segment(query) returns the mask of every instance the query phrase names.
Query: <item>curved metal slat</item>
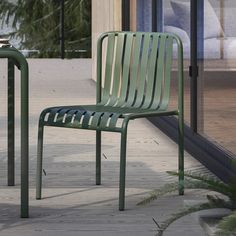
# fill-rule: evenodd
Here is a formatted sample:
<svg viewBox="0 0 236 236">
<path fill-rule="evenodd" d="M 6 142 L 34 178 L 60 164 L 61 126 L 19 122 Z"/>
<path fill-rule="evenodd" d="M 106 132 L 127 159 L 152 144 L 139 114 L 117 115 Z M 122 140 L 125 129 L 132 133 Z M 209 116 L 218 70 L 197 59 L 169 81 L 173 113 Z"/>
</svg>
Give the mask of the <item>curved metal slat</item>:
<svg viewBox="0 0 236 236">
<path fill-rule="evenodd" d="M 118 120 L 121 116 L 121 114 L 119 113 L 114 113 L 113 115 L 112 113 L 111 119 L 109 124 L 109 128 L 113 129 L 117 127 L 116 126 Z"/>
<path fill-rule="evenodd" d="M 165 70 L 165 82 L 163 91 L 163 95 L 160 107 L 160 110 L 164 110 L 167 109 L 168 104 L 170 95 L 170 90 L 171 74 L 171 70 L 173 54 L 173 37 L 169 36 L 168 36 L 166 40 L 166 53 Z"/>
<path fill-rule="evenodd" d="M 136 34 L 133 45 L 133 50 L 131 67 L 130 76 L 130 81 L 128 91 L 128 98 L 126 104 L 125 102 L 125 107 L 131 107 L 134 102 L 136 89 L 136 83 L 139 70 L 140 56 L 140 52 L 142 41 L 143 33 L 136 33 Z"/>
<path fill-rule="evenodd" d="M 91 117 L 95 112 L 90 111 L 86 111 L 86 114 L 85 112 L 84 117 L 82 123 L 82 128 L 83 128 L 87 129 L 89 125 L 89 122 Z"/>
<path fill-rule="evenodd" d="M 59 122 L 64 123 L 63 121 L 64 115 L 70 110 L 67 108 L 63 108 L 65 109 L 61 109 L 58 113 L 57 117 L 56 118 L 56 122 L 61 123 Z"/>
<path fill-rule="evenodd" d="M 99 125 L 101 117 L 104 113 L 102 112 L 96 112 L 93 116 L 92 121 L 90 127 L 93 128 L 97 128 Z"/>
<path fill-rule="evenodd" d="M 104 128 L 107 127 L 107 123 L 109 119 L 112 114 L 113 113 L 107 112 L 106 112 L 101 116 L 101 120 L 99 126 L 100 128 Z"/>
<path fill-rule="evenodd" d="M 78 110 L 75 116 L 74 120 L 73 125 L 79 127 L 81 126 L 80 121 L 82 117 L 86 112 L 86 110 L 82 108 Z"/>
<path fill-rule="evenodd" d="M 125 40 L 125 49 L 123 63 L 122 79 L 121 90 L 120 95 L 118 99 L 118 104 L 117 102 L 116 106 L 120 106 L 123 105 L 126 100 L 127 94 L 128 84 L 130 72 L 130 66 L 131 60 L 132 46 L 134 38 L 134 34 L 132 33 L 128 33 Z"/>
<path fill-rule="evenodd" d="M 117 102 L 118 94 L 121 81 L 122 62 L 124 43 L 125 35 L 124 33 L 120 33 L 117 37 L 117 41 L 115 55 L 114 71 L 113 76 L 113 81 L 111 91 L 111 95 L 108 104 L 112 106 L 113 105 Z"/>
<path fill-rule="evenodd" d="M 162 85 L 164 74 L 163 75 L 164 69 L 164 63 L 165 51 L 165 47 L 166 35 L 162 34 L 158 37 L 160 37 L 160 41 L 158 49 L 157 69 L 156 76 L 156 80 L 154 89 L 154 93 L 151 109 L 157 109 L 159 106 L 161 98 L 162 90 Z"/>
<path fill-rule="evenodd" d="M 109 33 L 108 35 L 107 50 L 105 68 L 104 87 L 102 93 L 102 99 L 101 104 L 105 105 L 108 101 L 110 96 L 110 90 L 112 74 L 113 65 L 114 55 L 115 37 L 115 33 Z"/>
<path fill-rule="evenodd" d="M 67 114 L 65 121 L 65 123 L 71 123 L 72 121 L 73 116 L 77 111 L 73 109 L 74 110 L 70 110 Z"/>
<path fill-rule="evenodd" d="M 140 107 L 142 103 L 144 94 L 144 88 L 146 79 L 148 58 L 149 54 L 150 46 L 150 33 L 146 33 L 144 37 L 143 45 L 141 53 L 141 62 L 140 66 L 139 75 L 137 78 L 137 94 L 135 102 L 133 106 L 136 107 Z"/>
<path fill-rule="evenodd" d="M 156 65 L 157 59 L 158 43 L 159 39 L 159 35 L 157 34 L 153 34 L 152 37 L 152 49 L 149 58 L 147 72 L 147 80 L 145 98 L 144 102 L 142 106 L 143 109 L 148 109 L 151 104 L 153 97 L 153 90 L 155 79 Z"/>
<path fill-rule="evenodd" d="M 53 123 L 54 121 L 54 119 L 56 115 L 61 109 L 62 108 L 53 108 L 49 113 L 49 114 L 48 118 L 46 122 L 49 123 Z"/>
</svg>

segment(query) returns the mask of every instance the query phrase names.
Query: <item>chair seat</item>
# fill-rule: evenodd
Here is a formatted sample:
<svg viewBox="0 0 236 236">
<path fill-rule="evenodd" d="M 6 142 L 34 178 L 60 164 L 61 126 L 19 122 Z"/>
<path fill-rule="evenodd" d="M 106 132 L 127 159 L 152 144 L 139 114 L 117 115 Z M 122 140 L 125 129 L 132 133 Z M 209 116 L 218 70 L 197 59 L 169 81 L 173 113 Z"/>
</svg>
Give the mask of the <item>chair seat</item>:
<svg viewBox="0 0 236 236">
<path fill-rule="evenodd" d="M 145 113 L 145 117 L 149 115 L 154 115 L 171 113 L 172 116 L 177 111 L 162 111 L 157 109 L 153 110 L 149 109 L 121 107 L 98 105 L 88 105 L 66 106 L 62 106 L 46 108 L 41 114 L 44 125 L 49 126 L 69 127 L 73 128 L 84 129 L 100 130 L 120 132 L 124 118 L 128 119 L 132 119 L 142 117 Z"/>
</svg>

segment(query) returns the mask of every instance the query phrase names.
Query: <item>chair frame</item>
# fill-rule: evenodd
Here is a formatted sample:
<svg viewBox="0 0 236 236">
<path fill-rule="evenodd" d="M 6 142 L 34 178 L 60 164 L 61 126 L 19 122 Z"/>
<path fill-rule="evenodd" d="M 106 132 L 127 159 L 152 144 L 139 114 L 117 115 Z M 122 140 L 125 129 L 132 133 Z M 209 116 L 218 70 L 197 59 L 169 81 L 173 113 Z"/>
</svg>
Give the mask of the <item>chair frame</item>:
<svg viewBox="0 0 236 236">
<path fill-rule="evenodd" d="M 39 119 L 38 140 L 37 165 L 36 186 L 36 199 L 41 199 L 42 177 L 42 166 L 43 144 L 43 140 L 44 126 L 53 126 L 71 128 L 84 128 L 94 130 L 96 130 L 96 186 L 101 184 L 101 131 L 118 132 L 121 134 L 120 152 L 120 171 L 119 194 L 119 210 L 125 210 L 125 188 L 126 166 L 127 133 L 129 121 L 134 119 L 147 117 L 168 116 L 174 115 L 178 116 L 178 132 L 179 136 L 178 143 L 178 159 L 179 181 L 179 194 L 184 195 L 184 109 L 183 105 L 184 97 L 183 62 L 183 48 L 182 43 L 179 37 L 173 34 L 157 33 L 152 32 L 147 34 L 153 35 L 158 34 L 160 38 L 163 37 L 172 37 L 174 43 L 175 40 L 177 46 L 178 72 L 178 109 L 170 111 L 166 109 L 160 110 L 150 110 L 146 109 L 136 112 L 128 114 L 123 116 L 122 126 L 118 128 L 114 126 L 110 127 L 104 126 L 88 127 L 89 119 L 93 114 L 89 114 L 85 119 L 83 126 L 77 127 L 68 122 L 62 122 L 60 124 L 51 121 L 45 122 L 45 117 L 48 112 L 53 111 L 54 108 L 46 108 L 41 114 Z M 101 105 L 99 110 L 103 105 L 106 109 L 106 105 L 103 100 L 104 94 L 104 89 L 102 89 L 102 67 L 103 57 L 102 53 L 103 49 L 103 42 L 111 33 L 118 37 L 120 34 L 135 35 L 142 34 L 144 35 L 148 33 L 140 32 L 108 32 L 103 34 L 102 34 L 98 40 L 97 47 L 97 99 L 97 106 Z M 123 112 L 120 107 L 111 107 L 107 107 L 112 111 L 114 108 L 115 112 Z M 68 115 L 70 113 L 65 109 L 70 107 L 64 107 L 64 114 Z M 168 100 L 163 102 L 168 106 Z M 54 117 L 57 111 L 53 113 L 54 120 L 56 118 Z M 85 109 L 90 107 L 84 105 Z M 73 107 L 69 108 L 74 112 Z M 118 120 L 118 114 L 116 118 Z M 99 116 L 101 120 L 105 115 L 102 118 Z M 107 118 L 108 120 L 109 114 Z"/>
</svg>

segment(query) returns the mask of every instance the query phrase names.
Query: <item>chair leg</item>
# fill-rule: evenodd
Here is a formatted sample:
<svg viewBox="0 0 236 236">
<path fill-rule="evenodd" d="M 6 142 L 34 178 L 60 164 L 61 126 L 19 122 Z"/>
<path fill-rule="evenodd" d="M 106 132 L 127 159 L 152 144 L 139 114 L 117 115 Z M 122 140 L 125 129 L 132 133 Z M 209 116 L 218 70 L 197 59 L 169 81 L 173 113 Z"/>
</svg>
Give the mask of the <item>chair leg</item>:
<svg viewBox="0 0 236 236">
<path fill-rule="evenodd" d="M 43 147 L 43 136 L 44 126 L 41 124 L 39 124 L 38 132 L 38 136 L 37 159 L 37 165 L 36 182 L 36 199 L 41 199 L 42 185 L 42 169 Z"/>
<path fill-rule="evenodd" d="M 100 185 L 101 183 L 101 131 L 96 131 L 96 185 Z"/>
<path fill-rule="evenodd" d="M 181 116 L 179 116 L 179 122 L 178 126 L 179 138 L 178 147 L 179 151 L 178 156 L 179 154 L 179 162 L 178 166 L 179 174 L 179 195 L 184 195 L 184 124 L 183 117 Z"/>
<path fill-rule="evenodd" d="M 127 133 L 127 129 L 126 129 L 122 131 L 121 136 L 121 140 L 120 157 L 120 178 L 119 195 L 119 210 L 122 211 L 124 210 L 125 206 L 125 186 L 126 168 L 126 151 Z"/>
</svg>

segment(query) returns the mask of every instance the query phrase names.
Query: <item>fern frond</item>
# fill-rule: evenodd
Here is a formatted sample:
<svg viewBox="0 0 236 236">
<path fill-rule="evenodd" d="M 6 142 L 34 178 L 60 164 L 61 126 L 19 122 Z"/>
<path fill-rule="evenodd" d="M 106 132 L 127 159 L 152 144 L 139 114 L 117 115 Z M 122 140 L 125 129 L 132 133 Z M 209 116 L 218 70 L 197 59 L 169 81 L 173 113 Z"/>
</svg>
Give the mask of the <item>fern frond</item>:
<svg viewBox="0 0 236 236">
<path fill-rule="evenodd" d="M 223 236 L 221 235 L 227 236 L 231 236 L 236 235 L 236 211 L 234 211 L 231 215 L 224 217 L 219 223 L 217 232 L 214 234 L 217 236 Z"/>
<path fill-rule="evenodd" d="M 207 175 L 199 173 L 185 172 L 184 175 L 186 178 L 187 179 L 191 179 L 207 184 L 209 190 L 215 191 L 225 195 L 231 197 L 232 193 L 232 187 L 231 189 L 230 185 L 226 184 L 219 180 Z M 179 176 L 178 172 L 172 171 L 168 171 L 167 173 L 173 176 Z"/>
<path fill-rule="evenodd" d="M 159 197 L 172 192 L 176 191 L 178 188 L 178 183 L 176 182 L 174 183 L 170 183 L 166 184 L 160 188 L 158 189 L 156 189 L 150 192 L 149 196 L 144 199 L 138 203 L 136 204 L 139 205 L 145 205 L 155 200 Z"/>
</svg>

